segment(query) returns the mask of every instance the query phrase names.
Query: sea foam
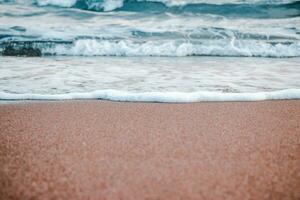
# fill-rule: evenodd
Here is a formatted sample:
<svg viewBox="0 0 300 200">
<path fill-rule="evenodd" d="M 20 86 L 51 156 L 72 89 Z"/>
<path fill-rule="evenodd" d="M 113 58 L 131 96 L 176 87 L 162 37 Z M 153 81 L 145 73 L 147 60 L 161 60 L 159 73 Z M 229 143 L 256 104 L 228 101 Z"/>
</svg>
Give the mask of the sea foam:
<svg viewBox="0 0 300 200">
<path fill-rule="evenodd" d="M 77 1 L 78 0 L 37 0 L 37 4 L 40 6 L 45 6 L 50 5 L 55 6 L 66 7 L 70 7 L 74 6 Z"/>
<path fill-rule="evenodd" d="M 51 55 L 85 56 L 169 56 L 173 57 L 190 56 L 231 56 L 254 57 L 296 57 L 300 56 L 300 42 L 288 43 L 289 44 L 281 43 L 274 44 L 261 41 L 244 41 L 242 40 L 238 41 L 233 39 L 231 40 L 211 40 L 194 43 L 187 41 L 150 41 L 139 43 L 128 40 L 113 41 L 105 40 L 77 40 L 71 45 L 67 45 L 59 44 L 53 47 L 53 46 L 41 48 L 42 54 Z"/>
<path fill-rule="evenodd" d="M 125 91 L 111 90 L 100 90 L 91 92 L 83 93 L 71 93 L 50 95 L 44 94 L 14 94 L 10 93 L 0 92 L 0 99 L 3 100 L 73 100 L 77 100 L 98 99 L 116 101 L 144 102 L 155 102 L 178 103 L 198 102 L 221 101 L 252 101 L 275 100 L 300 99 L 300 89 L 288 89 L 284 90 L 269 92 L 245 93 L 232 93 L 210 92 L 203 91 L 201 92 L 193 92 L 189 93 L 177 92 L 148 92 L 138 93 Z"/>
</svg>

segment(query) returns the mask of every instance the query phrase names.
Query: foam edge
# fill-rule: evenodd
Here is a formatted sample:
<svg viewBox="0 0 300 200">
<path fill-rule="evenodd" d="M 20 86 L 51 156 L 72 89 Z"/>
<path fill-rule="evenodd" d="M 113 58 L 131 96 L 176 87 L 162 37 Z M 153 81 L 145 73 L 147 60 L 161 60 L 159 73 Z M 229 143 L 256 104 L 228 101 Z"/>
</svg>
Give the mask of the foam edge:
<svg viewBox="0 0 300 200">
<path fill-rule="evenodd" d="M 0 100 L 82 100 L 97 99 L 114 101 L 129 102 L 150 102 L 173 103 L 179 103 L 202 102 L 216 102 L 239 101 L 253 101 L 276 100 L 300 99 L 300 89 L 287 89 L 285 90 L 281 90 L 269 92 L 245 93 L 233 93 L 211 92 L 203 91 L 187 93 L 181 92 L 145 92 L 139 93 L 123 91 L 113 90 L 99 90 L 91 92 L 85 93 L 77 93 L 57 94 L 53 95 L 43 94 L 32 94 L 28 93 L 24 94 L 14 94 L 10 93 L 0 92 Z"/>
</svg>

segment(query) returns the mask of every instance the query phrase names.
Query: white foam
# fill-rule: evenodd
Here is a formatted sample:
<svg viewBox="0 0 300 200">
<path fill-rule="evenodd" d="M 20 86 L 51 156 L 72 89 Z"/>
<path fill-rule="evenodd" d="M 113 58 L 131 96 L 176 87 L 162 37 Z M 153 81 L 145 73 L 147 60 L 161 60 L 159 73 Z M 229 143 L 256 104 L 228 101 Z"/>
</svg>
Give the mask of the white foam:
<svg viewBox="0 0 300 200">
<path fill-rule="evenodd" d="M 163 3 L 168 6 L 182 6 L 190 4 L 207 3 L 220 4 L 224 4 L 228 3 L 235 4 L 247 3 L 252 4 L 279 4 L 295 2 L 295 0 L 242 0 L 244 1 L 238 0 L 214 0 L 213 2 L 209 0 L 136 0 L 141 2 L 145 1 L 154 2 L 159 2 Z M 91 0 L 86 0 L 86 2 L 89 6 L 91 8 L 100 8 L 104 10 L 105 11 L 110 11 L 114 10 L 123 6 L 124 0 L 101 0 L 97 1 Z M 36 0 L 38 5 L 42 6 L 51 5 L 65 7 L 71 7 L 75 5 L 77 1 L 78 0 Z"/>
<path fill-rule="evenodd" d="M 119 8 L 123 6 L 123 0 L 107 0 L 103 2 L 101 6 L 102 6 L 104 11 L 109 11 Z"/>
<path fill-rule="evenodd" d="M 103 40 L 77 40 L 72 46 L 66 45 L 59 45 L 54 47 L 41 49 L 44 54 L 77 56 L 179 56 L 194 56 L 192 55 L 200 56 L 204 55 L 215 56 L 235 56 L 258 57 L 295 57 L 300 56 L 300 42 L 295 42 L 291 44 L 283 44 L 279 43 L 274 45 L 264 41 L 222 40 L 209 40 L 199 43 L 172 41 L 149 41 L 142 43 L 138 43 L 128 40 L 113 41 Z"/>
<path fill-rule="evenodd" d="M 37 4 L 40 6 L 45 6 L 50 5 L 64 7 L 71 7 L 78 1 L 76 0 L 37 0 Z"/>
<path fill-rule="evenodd" d="M 270 92 L 246 93 L 231 93 L 209 92 L 194 92 L 190 93 L 176 92 L 152 92 L 136 93 L 123 91 L 113 90 L 100 90 L 87 93 L 72 93 L 51 95 L 43 94 L 15 94 L 0 92 L 0 99 L 3 100 L 69 100 L 76 99 L 80 100 L 85 99 L 99 99 L 117 101 L 144 102 L 167 102 L 171 103 L 182 102 L 187 102 L 228 101 L 252 101 L 275 100 L 300 99 L 300 89 L 287 89 L 283 90 Z"/>
</svg>

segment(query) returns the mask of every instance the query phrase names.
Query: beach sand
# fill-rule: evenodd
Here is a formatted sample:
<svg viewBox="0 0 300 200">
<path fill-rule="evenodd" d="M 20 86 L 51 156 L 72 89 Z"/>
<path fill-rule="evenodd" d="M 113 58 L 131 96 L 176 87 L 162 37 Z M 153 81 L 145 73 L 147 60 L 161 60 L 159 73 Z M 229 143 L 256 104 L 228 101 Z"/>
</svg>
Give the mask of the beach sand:
<svg viewBox="0 0 300 200">
<path fill-rule="evenodd" d="M 124 103 L 101 101 L 83 101 L 27 103 L 0 106 L 0 199 L 93 199 L 97 200 L 108 199 L 156 199 L 259 199 L 300 199 L 300 100 L 284 101 L 174 104 L 144 103 Z"/>
</svg>

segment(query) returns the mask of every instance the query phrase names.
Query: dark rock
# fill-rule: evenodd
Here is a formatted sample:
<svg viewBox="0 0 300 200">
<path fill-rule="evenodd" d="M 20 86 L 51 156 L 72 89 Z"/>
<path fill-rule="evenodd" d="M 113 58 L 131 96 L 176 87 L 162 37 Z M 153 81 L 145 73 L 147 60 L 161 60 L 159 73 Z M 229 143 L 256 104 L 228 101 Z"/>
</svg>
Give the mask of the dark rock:
<svg viewBox="0 0 300 200">
<path fill-rule="evenodd" d="M 41 57 L 42 55 L 42 53 L 40 49 L 34 48 L 29 46 L 27 47 L 18 47 L 18 48 L 11 45 L 9 45 L 5 47 L 2 53 L 3 56 L 17 56 L 34 57 Z"/>
</svg>

